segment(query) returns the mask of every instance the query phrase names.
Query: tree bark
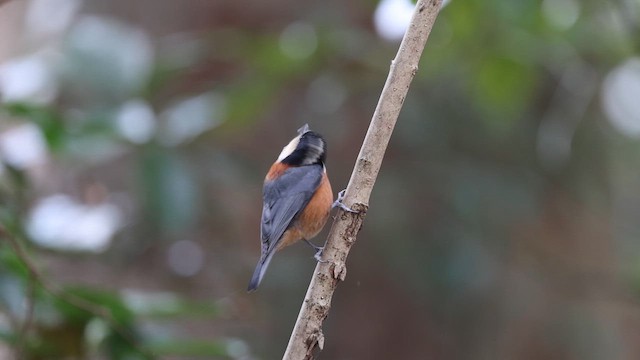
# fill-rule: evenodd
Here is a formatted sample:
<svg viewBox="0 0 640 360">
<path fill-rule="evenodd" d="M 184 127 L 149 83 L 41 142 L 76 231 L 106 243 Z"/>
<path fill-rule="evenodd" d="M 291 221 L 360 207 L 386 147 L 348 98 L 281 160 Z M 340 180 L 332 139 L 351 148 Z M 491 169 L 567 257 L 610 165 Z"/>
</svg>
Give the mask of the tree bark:
<svg viewBox="0 0 640 360">
<path fill-rule="evenodd" d="M 329 313 L 332 297 L 339 281 L 345 280 L 346 274 L 346 259 L 360 229 L 367 211 L 370 195 L 379 171 L 387 146 L 413 77 L 417 73 L 419 61 L 428 37 L 442 4 L 442 0 L 418 0 L 412 19 L 402 41 L 398 52 L 391 64 L 390 71 L 356 162 L 343 200 L 344 204 L 360 213 L 352 213 L 341 210 L 333 224 L 326 243 L 322 259 L 316 267 L 298 317 L 286 350 L 283 360 L 311 359 L 324 347 L 324 336 L 322 330 L 322 323 Z"/>
</svg>

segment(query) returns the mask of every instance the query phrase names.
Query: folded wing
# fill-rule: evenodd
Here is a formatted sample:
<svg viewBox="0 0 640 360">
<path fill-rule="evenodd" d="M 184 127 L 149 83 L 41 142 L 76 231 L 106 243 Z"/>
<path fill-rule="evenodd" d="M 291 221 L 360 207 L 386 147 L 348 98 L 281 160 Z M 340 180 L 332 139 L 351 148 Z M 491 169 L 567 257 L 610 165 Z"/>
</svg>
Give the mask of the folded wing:
<svg viewBox="0 0 640 360">
<path fill-rule="evenodd" d="M 310 166 L 295 167 L 289 168 L 277 179 L 265 182 L 263 192 L 263 209 L 261 227 L 261 235 L 263 250 L 272 251 L 297 214 L 303 210 L 310 200 L 321 182 L 324 169 L 322 165 L 308 165 Z"/>
</svg>

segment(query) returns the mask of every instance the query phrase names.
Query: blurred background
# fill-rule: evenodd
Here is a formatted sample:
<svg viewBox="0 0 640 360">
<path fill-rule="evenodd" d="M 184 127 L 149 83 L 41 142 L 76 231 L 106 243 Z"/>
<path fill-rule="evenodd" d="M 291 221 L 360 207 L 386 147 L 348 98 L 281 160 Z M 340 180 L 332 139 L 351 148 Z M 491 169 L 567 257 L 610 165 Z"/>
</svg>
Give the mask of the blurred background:
<svg viewBox="0 0 640 360">
<path fill-rule="evenodd" d="M 315 264 L 310 247 L 299 244 L 278 253 L 259 291 L 247 295 L 245 288 L 258 258 L 262 181 L 266 170 L 304 122 L 325 136 L 330 147 L 327 164 L 335 192 L 344 188 L 413 6 L 410 0 L 323 1 L 75 0 L 4 1 L 0 6 L 0 237 L 0 359 L 276 359 L 282 356 Z M 325 328 L 325 359 L 640 359 L 640 0 L 449 1 L 441 11 L 407 98 L 370 201 L 370 210 L 348 262 L 347 280 L 339 286 Z M 323 243 L 329 226 L 314 242 Z"/>
</svg>

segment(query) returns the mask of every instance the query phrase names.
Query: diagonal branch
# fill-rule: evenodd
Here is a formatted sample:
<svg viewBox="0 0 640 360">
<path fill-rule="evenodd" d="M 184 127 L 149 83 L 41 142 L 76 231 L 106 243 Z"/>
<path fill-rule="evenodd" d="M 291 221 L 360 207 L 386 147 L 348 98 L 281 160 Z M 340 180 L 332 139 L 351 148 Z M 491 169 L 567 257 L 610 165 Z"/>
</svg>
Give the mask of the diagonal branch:
<svg viewBox="0 0 640 360">
<path fill-rule="evenodd" d="M 333 294 L 340 280 L 344 280 L 346 276 L 346 259 L 360 229 L 367 211 L 370 195 L 382 162 L 384 154 L 411 82 L 417 71 L 420 58 L 430 32 L 441 7 L 442 0 L 418 0 L 412 19 L 395 58 L 391 64 L 390 71 L 351 176 L 343 203 L 360 213 L 349 213 L 341 210 L 331 229 L 323 255 L 324 262 L 319 262 L 315 270 L 286 350 L 283 360 L 313 359 L 315 352 L 322 350 L 324 343 L 322 324 L 329 312 Z"/>
</svg>

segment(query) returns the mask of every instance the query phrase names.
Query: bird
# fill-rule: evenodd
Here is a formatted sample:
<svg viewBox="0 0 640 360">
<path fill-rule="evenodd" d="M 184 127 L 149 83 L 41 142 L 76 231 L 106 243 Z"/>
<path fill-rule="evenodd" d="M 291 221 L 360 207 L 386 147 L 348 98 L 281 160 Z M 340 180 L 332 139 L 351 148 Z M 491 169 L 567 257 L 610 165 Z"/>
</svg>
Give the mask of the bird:
<svg viewBox="0 0 640 360">
<path fill-rule="evenodd" d="M 332 189 L 327 173 L 325 164 L 327 153 L 326 141 L 319 133 L 310 130 L 307 123 L 298 130 L 298 134 L 284 147 L 277 159 L 270 168 L 265 178 L 263 186 L 263 206 L 260 231 L 261 235 L 261 255 L 247 289 L 250 292 L 255 291 L 261 282 L 268 267 L 275 253 L 285 247 L 303 240 L 316 250 L 315 258 L 319 261 L 323 248 L 315 245 L 309 241 L 321 231 L 328 219 L 331 209 L 336 206 L 349 209 L 340 202 L 345 191 L 340 192 L 338 200 L 334 203 Z"/>
</svg>

